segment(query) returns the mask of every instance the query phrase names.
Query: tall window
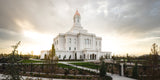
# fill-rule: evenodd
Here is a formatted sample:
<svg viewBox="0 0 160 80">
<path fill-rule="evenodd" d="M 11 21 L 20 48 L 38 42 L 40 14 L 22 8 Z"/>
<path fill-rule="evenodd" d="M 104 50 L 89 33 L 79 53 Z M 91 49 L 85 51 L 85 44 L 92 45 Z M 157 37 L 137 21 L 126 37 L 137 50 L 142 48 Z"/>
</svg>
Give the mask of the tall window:
<svg viewBox="0 0 160 80">
<path fill-rule="evenodd" d="M 69 43 L 71 43 L 71 38 L 69 38 Z"/>
<path fill-rule="evenodd" d="M 71 50 L 71 47 L 69 47 L 69 50 Z"/>
<path fill-rule="evenodd" d="M 89 39 L 85 39 L 85 45 L 87 45 L 91 44 L 91 40 Z"/>
<path fill-rule="evenodd" d="M 79 23 L 79 19 L 77 19 L 78 24 Z"/>
<path fill-rule="evenodd" d="M 89 39 L 87 39 L 87 44 L 89 44 Z"/>
<path fill-rule="evenodd" d="M 89 39 L 86 39 L 86 44 L 89 44 Z"/>
<path fill-rule="evenodd" d="M 76 50 L 76 47 L 73 49 Z"/>
<path fill-rule="evenodd" d="M 85 45 L 90 45 L 91 46 L 92 41 L 90 40 L 92 39 L 85 39 Z M 96 45 L 97 47 L 97 43 L 96 41 Z"/>
<path fill-rule="evenodd" d="M 96 42 L 96 47 L 97 45 L 97 40 Z"/>
<path fill-rule="evenodd" d="M 74 39 L 74 43 L 76 44 L 76 39 Z"/>
</svg>

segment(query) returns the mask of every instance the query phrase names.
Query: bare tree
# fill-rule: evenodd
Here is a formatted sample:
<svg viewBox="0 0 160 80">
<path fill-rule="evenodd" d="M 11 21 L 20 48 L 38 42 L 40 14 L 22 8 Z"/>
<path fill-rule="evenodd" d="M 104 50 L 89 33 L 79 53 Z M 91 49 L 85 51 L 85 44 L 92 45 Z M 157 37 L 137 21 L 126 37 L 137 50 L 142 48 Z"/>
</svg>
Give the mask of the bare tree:
<svg viewBox="0 0 160 80">
<path fill-rule="evenodd" d="M 150 67 L 150 72 L 149 72 L 151 76 L 150 79 L 155 80 L 160 79 L 159 74 L 160 76 L 159 69 L 160 71 L 158 64 L 159 60 L 158 57 L 159 59 L 158 52 L 159 54 L 158 46 L 155 42 L 152 46 L 149 60 L 148 59 L 148 64 Z"/>
<path fill-rule="evenodd" d="M 18 62 L 17 64 L 15 54 L 19 54 L 18 53 L 17 49 L 21 42 L 20 40 L 17 44 L 12 46 L 13 48 L 13 50 L 9 58 L 7 59 L 9 59 L 9 63 L 7 64 L 7 68 L 5 72 L 6 76 L 5 74 L 7 80 L 9 79 L 10 80 L 19 80 L 23 78 L 20 76 L 20 71 L 19 67 L 20 69 Z"/>
</svg>

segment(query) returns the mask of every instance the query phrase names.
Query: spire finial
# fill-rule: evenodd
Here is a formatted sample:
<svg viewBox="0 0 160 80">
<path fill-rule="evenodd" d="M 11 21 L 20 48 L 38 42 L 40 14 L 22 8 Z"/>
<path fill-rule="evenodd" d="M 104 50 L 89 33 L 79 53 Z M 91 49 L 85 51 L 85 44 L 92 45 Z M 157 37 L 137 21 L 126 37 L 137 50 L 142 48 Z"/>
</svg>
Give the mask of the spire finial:
<svg viewBox="0 0 160 80">
<path fill-rule="evenodd" d="M 80 14 L 77 9 L 75 15 L 79 15 L 80 17 Z"/>
</svg>

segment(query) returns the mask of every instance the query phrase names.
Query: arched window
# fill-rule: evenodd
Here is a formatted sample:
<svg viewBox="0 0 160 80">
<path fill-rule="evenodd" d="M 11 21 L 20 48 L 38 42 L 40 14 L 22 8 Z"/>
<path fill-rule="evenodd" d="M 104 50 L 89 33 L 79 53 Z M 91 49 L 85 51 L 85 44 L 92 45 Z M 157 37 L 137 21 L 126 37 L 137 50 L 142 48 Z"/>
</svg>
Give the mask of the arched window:
<svg viewBox="0 0 160 80">
<path fill-rule="evenodd" d="M 75 53 L 75 60 L 77 60 L 77 53 Z"/>
<path fill-rule="evenodd" d="M 79 19 L 77 19 L 78 24 L 79 23 Z"/>
<path fill-rule="evenodd" d="M 82 55 L 80 55 L 80 59 L 82 59 Z"/>
<path fill-rule="evenodd" d="M 94 52 L 92 55 L 92 59 L 94 59 Z"/>
<path fill-rule="evenodd" d="M 96 54 L 95 56 L 95 61 L 96 59 Z"/>
<path fill-rule="evenodd" d="M 71 47 L 69 47 L 69 50 L 71 50 Z"/>
</svg>

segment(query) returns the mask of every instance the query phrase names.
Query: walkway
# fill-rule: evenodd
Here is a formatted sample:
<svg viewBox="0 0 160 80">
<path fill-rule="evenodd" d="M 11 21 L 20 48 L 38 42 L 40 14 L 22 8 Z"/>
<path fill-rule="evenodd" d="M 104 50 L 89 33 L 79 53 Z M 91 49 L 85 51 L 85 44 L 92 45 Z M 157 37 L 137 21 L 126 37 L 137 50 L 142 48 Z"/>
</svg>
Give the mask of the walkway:
<svg viewBox="0 0 160 80">
<path fill-rule="evenodd" d="M 107 73 L 107 75 L 111 76 L 113 80 L 137 80 L 135 79 L 129 78 L 124 76 L 120 76 L 116 74 Z M 86 67 L 78 66 L 72 64 L 68 64 L 71 62 L 58 62 L 61 63 L 66 64 L 67 65 L 75 67 L 86 70 L 91 71 L 98 73 L 99 73 L 99 70 L 87 68 Z"/>
</svg>

